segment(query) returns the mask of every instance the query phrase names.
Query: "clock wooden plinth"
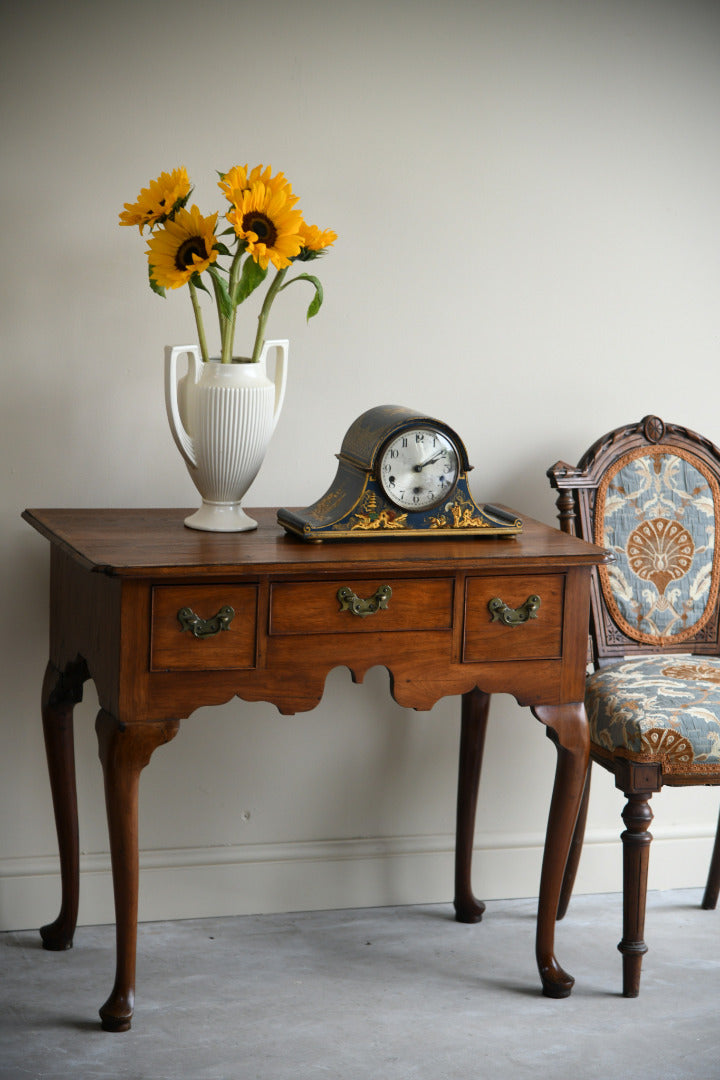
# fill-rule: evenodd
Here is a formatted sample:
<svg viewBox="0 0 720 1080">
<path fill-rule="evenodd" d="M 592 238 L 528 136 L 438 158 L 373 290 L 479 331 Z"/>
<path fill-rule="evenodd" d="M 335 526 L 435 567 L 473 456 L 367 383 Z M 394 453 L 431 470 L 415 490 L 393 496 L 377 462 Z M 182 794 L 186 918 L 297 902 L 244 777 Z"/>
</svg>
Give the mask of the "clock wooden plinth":
<svg viewBox="0 0 720 1080">
<path fill-rule="evenodd" d="M 60 854 L 62 902 L 59 918 L 42 930 L 46 948 L 63 949 L 71 946 L 78 912 L 79 854 L 72 715 L 87 678 L 94 680 L 100 705 L 96 726 L 105 789 L 117 929 L 116 974 L 112 992 L 100 1011 L 105 1030 L 128 1030 L 134 1007 L 138 888 L 138 791 L 140 775 L 155 751 L 176 736 L 180 721 L 199 708 L 232 699 L 272 702 L 285 714 L 307 711 L 320 702 L 329 670 L 346 665 L 358 683 L 375 664 L 388 668 L 393 698 L 403 707 L 426 710 L 445 695 L 463 695 L 457 814 L 456 911 L 460 921 L 477 921 L 483 911 L 471 888 L 471 862 L 478 779 L 490 694 L 510 693 L 546 726 L 559 752 L 539 892 L 536 958 L 545 995 L 567 996 L 573 983 L 554 957 L 554 932 L 562 878 L 583 788 L 590 741 L 583 703 L 591 569 L 606 558 L 604 551 L 525 517 L 521 533 L 477 545 L 460 538 L 398 540 L 392 544 L 304 544 L 278 527 L 274 510 L 251 511 L 260 525 L 255 533 L 203 533 L 185 528 L 183 510 L 41 510 L 23 515 L 51 544 L 50 655 L 42 696 L 42 714 Z"/>
</svg>

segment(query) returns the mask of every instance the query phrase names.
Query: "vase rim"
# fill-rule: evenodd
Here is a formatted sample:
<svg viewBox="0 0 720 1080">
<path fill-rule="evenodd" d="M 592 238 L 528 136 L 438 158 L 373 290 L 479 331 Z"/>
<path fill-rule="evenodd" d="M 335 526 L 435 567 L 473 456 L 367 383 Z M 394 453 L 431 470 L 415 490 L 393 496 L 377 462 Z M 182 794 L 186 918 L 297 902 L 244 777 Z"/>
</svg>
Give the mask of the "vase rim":
<svg viewBox="0 0 720 1080">
<path fill-rule="evenodd" d="M 236 357 L 232 357 L 230 363 L 224 366 L 229 366 L 232 364 L 257 364 L 261 361 L 257 360 L 253 361 L 251 357 L 243 357 L 240 356 Z M 216 363 L 222 363 L 220 356 L 210 356 L 207 362 Z"/>
</svg>

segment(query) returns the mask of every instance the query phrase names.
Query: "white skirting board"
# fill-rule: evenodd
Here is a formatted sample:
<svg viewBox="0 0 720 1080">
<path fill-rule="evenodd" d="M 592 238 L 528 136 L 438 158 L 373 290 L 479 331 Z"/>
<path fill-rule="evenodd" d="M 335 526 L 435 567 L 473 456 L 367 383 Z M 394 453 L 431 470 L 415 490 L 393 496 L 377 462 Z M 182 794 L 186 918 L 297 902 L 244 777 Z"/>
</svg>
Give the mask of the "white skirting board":
<svg viewBox="0 0 720 1080">
<path fill-rule="evenodd" d="M 151 921 L 291 911 L 451 902 L 453 894 L 454 837 L 446 835 L 380 838 L 140 851 L 140 921 Z M 483 900 L 537 896 L 544 837 L 539 834 L 519 836 L 477 834 L 473 868 L 474 890 Z M 30 930 L 56 918 L 61 899 L 57 856 L 9 858 L 0 863 L 0 930 Z M 650 889 L 687 888 L 705 885 L 714 832 L 704 825 L 693 828 L 655 830 L 651 849 L 649 883 Z M 578 893 L 617 892 L 623 886 L 620 836 L 606 831 L 587 834 L 576 885 Z M 109 855 L 101 853 L 81 856 L 80 926 L 114 922 Z"/>
</svg>

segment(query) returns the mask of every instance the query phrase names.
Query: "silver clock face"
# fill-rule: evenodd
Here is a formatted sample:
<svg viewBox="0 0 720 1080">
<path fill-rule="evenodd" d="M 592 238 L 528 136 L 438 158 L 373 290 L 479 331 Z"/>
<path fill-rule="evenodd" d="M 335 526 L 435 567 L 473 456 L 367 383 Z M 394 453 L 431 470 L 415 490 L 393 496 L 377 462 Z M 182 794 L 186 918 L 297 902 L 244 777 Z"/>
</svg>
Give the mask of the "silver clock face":
<svg viewBox="0 0 720 1080">
<path fill-rule="evenodd" d="M 458 479 L 459 461 L 457 450 L 449 438 L 435 429 L 427 427 L 417 427 L 403 432 L 390 441 L 383 450 L 380 458 L 378 475 L 382 489 L 390 501 L 405 510 L 418 512 L 432 508 L 451 495 Z"/>
</svg>

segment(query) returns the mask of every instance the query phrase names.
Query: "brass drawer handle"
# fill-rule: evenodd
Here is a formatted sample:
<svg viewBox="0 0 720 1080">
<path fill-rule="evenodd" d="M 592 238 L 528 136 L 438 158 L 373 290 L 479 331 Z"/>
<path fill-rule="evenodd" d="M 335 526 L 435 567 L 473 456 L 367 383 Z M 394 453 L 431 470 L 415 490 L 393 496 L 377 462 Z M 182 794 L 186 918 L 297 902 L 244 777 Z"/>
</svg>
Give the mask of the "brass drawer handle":
<svg viewBox="0 0 720 1080">
<path fill-rule="evenodd" d="M 537 618 L 537 613 L 541 603 L 539 595 L 534 594 L 529 596 L 523 604 L 514 609 L 505 604 L 499 596 L 489 600 L 488 607 L 492 615 L 492 621 L 499 621 L 507 626 L 517 626 L 526 622 L 530 619 Z"/>
<path fill-rule="evenodd" d="M 389 600 L 393 592 L 389 585 L 382 585 L 376 591 L 373 596 L 367 599 L 360 599 L 349 586 L 343 586 L 338 590 L 337 595 L 341 611 L 349 611 L 353 614 L 363 618 L 375 613 L 379 610 L 387 608 Z"/>
<path fill-rule="evenodd" d="M 194 613 L 190 607 L 182 607 L 176 615 L 183 631 L 188 630 L 197 638 L 204 638 L 213 636 L 221 631 L 228 630 L 231 622 L 235 615 L 235 610 L 229 605 L 223 605 L 217 614 L 206 620 Z"/>
</svg>

